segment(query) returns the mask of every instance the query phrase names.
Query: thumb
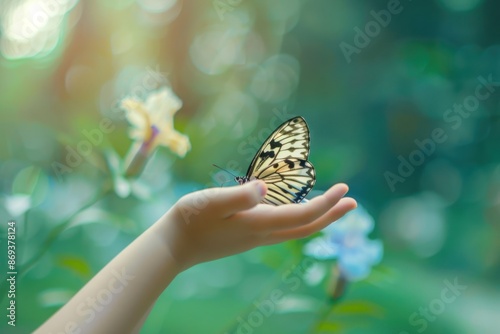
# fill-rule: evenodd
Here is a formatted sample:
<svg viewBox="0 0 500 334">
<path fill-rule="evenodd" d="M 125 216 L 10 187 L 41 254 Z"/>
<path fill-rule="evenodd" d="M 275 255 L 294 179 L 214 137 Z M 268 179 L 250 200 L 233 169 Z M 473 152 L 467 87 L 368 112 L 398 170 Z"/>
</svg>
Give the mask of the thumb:
<svg viewBox="0 0 500 334">
<path fill-rule="evenodd" d="M 217 200 L 223 212 L 223 216 L 227 217 L 238 212 L 252 208 L 262 201 L 267 191 L 266 185 L 263 181 L 255 180 L 242 185 L 235 186 L 230 188 L 226 188 L 220 192 L 220 196 Z"/>
</svg>

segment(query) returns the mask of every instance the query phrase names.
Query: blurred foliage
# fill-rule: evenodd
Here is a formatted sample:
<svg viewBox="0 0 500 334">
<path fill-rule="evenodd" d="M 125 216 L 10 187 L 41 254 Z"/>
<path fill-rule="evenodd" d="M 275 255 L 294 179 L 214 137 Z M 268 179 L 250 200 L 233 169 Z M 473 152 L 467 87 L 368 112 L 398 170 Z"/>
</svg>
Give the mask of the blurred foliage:
<svg viewBox="0 0 500 334">
<path fill-rule="evenodd" d="M 453 122 L 448 118 L 455 105 L 470 102 L 482 80 L 500 81 L 500 32 L 497 16 L 500 5 L 492 0 L 458 0 L 402 1 L 383 27 L 376 19 L 383 9 L 389 13 L 395 1 L 263 0 L 158 0 L 80 1 L 4 0 L 0 2 L 0 118 L 0 177 L 2 233 L 5 237 L 8 218 L 17 220 L 18 263 L 22 273 L 18 281 L 18 324 L 14 330 L 2 321 L 0 330 L 19 334 L 33 330 L 71 297 L 100 268 L 166 211 L 184 193 L 219 184 L 212 163 L 243 174 L 261 142 L 280 122 L 299 114 L 308 121 L 311 131 L 311 161 L 318 171 L 315 191 L 321 192 L 337 181 L 349 183 L 352 193 L 376 219 L 374 236 L 384 241 L 384 260 L 366 280 L 349 284 L 341 300 L 331 304 L 325 294 L 329 273 L 324 264 L 318 264 L 319 278 L 312 279 L 313 269 L 297 274 L 298 286 L 287 283 L 291 271 L 303 262 L 303 240 L 254 250 L 244 254 L 197 266 L 180 275 L 160 298 L 145 325 L 143 333 L 225 333 L 238 327 L 275 288 L 283 291 L 283 302 L 252 333 L 417 333 L 498 333 L 500 298 L 500 100 L 498 85 L 482 86 L 481 91 L 491 88 L 491 94 Z M 139 178 L 129 184 L 130 196 L 116 190 L 124 186 L 111 176 L 130 146 L 126 123 L 118 104 L 125 95 L 143 99 L 163 85 L 170 85 L 184 103 L 176 118 L 176 128 L 190 137 L 192 149 L 182 161 L 160 148 Z M 439 300 L 443 289 L 456 278 L 468 288 L 424 326 L 411 321 L 413 314 Z M 387 172 L 399 175 L 400 157 L 408 161 L 438 127 L 447 135 L 410 173 L 391 187 L 387 180 Z M 115 127 L 89 147 L 82 144 L 108 117 Z M 67 156 L 72 150 L 85 152 L 81 162 Z M 341 43 L 358 49 L 347 57 Z M 64 164 L 68 169 L 62 174 L 56 163 Z M 1 273 L 7 273 L 2 259 Z"/>
</svg>

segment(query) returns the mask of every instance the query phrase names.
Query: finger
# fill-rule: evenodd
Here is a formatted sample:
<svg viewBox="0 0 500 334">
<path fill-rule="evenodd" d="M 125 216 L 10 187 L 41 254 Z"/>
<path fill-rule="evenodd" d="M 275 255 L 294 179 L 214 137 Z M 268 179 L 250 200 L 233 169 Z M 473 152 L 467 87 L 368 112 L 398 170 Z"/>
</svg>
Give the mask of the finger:
<svg viewBox="0 0 500 334">
<path fill-rule="evenodd" d="M 285 205 L 277 207 L 271 212 L 259 218 L 254 220 L 253 224 L 261 225 L 256 227 L 267 229 L 272 231 L 277 230 L 294 228 L 311 222 L 322 216 L 338 203 L 341 198 L 348 192 L 348 186 L 344 184 L 337 184 L 330 188 L 327 192 L 320 196 L 316 197 L 304 204 L 299 204 Z"/>
<path fill-rule="evenodd" d="M 268 241 L 269 244 L 277 243 L 293 239 L 297 239 L 306 237 L 323 229 L 332 223 L 333 223 L 350 211 L 357 207 L 357 202 L 351 198 L 342 198 L 337 204 L 322 216 L 310 223 L 302 226 L 286 230 L 276 231 L 270 234 Z"/>
<path fill-rule="evenodd" d="M 227 217 L 240 211 L 249 209 L 257 205 L 265 196 L 267 188 L 264 182 L 257 180 L 245 184 L 226 188 L 218 188 L 217 196 L 213 196 L 212 203 L 213 208 L 224 217 Z"/>
</svg>

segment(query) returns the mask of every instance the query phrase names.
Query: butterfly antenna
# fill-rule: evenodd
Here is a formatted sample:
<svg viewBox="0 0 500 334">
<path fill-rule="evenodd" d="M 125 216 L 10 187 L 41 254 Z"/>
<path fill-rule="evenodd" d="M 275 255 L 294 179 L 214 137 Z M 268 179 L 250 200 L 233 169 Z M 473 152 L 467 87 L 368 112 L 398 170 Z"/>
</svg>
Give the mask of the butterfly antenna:
<svg viewBox="0 0 500 334">
<path fill-rule="evenodd" d="M 236 178 L 237 176 L 225 169 L 215 164 L 213 164 L 213 166 L 218 168 L 228 173 L 234 177 Z"/>
</svg>

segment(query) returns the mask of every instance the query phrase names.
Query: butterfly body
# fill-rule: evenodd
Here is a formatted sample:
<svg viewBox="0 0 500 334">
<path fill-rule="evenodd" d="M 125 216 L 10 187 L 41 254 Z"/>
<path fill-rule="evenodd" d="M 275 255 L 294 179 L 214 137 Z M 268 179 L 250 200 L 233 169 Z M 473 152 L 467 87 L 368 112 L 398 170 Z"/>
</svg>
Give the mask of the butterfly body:
<svg viewBox="0 0 500 334">
<path fill-rule="evenodd" d="M 310 145 L 310 140 L 309 129 L 305 121 L 302 117 L 298 116 L 291 119 L 280 125 L 264 142 L 252 161 L 245 176 L 239 176 L 235 177 L 236 182 L 243 184 L 251 181 L 257 179 L 264 181 L 267 185 L 268 191 L 262 202 L 269 204 L 277 205 L 293 203 L 300 203 L 306 196 L 315 184 L 315 171 L 313 166 L 308 160 Z"/>
</svg>

